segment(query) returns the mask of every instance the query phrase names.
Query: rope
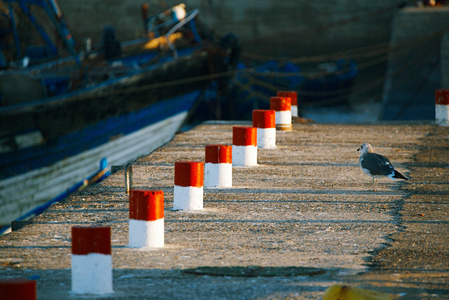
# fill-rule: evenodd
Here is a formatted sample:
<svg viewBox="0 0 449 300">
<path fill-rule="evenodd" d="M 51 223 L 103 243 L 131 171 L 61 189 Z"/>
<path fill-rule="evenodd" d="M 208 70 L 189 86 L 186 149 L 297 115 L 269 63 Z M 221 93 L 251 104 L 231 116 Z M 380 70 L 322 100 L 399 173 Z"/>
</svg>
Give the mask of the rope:
<svg viewBox="0 0 449 300">
<path fill-rule="evenodd" d="M 279 60 L 281 63 L 290 62 L 298 64 L 311 62 L 314 63 L 326 61 L 334 61 L 342 58 L 343 57 L 350 57 L 353 59 L 367 58 L 378 55 L 387 54 L 399 48 L 407 47 L 407 46 L 411 48 L 413 45 L 418 44 L 425 40 L 430 39 L 436 36 L 439 36 L 449 29 L 449 27 L 446 27 L 423 36 L 420 36 L 400 43 L 393 47 L 389 47 L 389 43 L 381 43 L 372 45 L 357 47 L 350 49 L 332 52 L 327 54 L 322 54 L 314 56 L 290 57 L 281 57 L 260 55 L 247 53 L 243 53 L 242 56 L 247 59 L 258 61 Z"/>
<path fill-rule="evenodd" d="M 102 95 L 117 95 L 125 93 L 129 93 L 144 92 L 149 90 L 162 88 L 166 88 L 193 83 L 204 81 L 208 81 L 225 77 L 231 76 L 236 72 L 232 71 L 227 71 L 225 72 L 215 73 L 211 74 L 181 79 L 163 82 L 143 85 L 138 87 L 128 87 L 122 88 L 109 92 L 104 93 L 102 90 Z"/>
<path fill-rule="evenodd" d="M 323 10 L 327 8 L 327 13 L 335 15 L 346 15 L 349 13 L 354 12 L 353 16 L 344 19 L 331 22 L 321 26 L 311 27 L 289 30 L 283 32 L 278 34 L 274 34 L 270 36 L 263 36 L 245 40 L 245 41 L 250 42 L 258 41 L 266 39 L 271 40 L 275 37 L 279 35 L 285 36 L 291 34 L 299 34 L 303 33 L 308 35 L 312 32 L 320 32 L 325 31 L 329 29 L 334 29 L 335 27 L 353 23 L 360 20 L 365 20 L 368 18 L 379 16 L 387 13 L 392 14 L 397 10 L 409 5 L 415 6 L 417 0 L 406 0 L 404 1 L 398 1 L 394 4 L 392 4 L 380 7 L 375 5 L 376 1 L 369 2 L 374 4 L 370 6 L 366 6 L 362 7 L 358 5 L 353 5 L 351 9 L 337 10 L 339 9 L 329 9 L 332 7 L 331 5 L 323 6 Z"/>
<path fill-rule="evenodd" d="M 268 36 L 257 37 L 252 39 L 246 40 L 246 42 L 253 42 L 265 40 L 273 40 L 273 38 L 280 36 L 284 36 L 295 35 L 295 38 L 302 34 L 308 35 L 315 34 L 344 25 L 354 23 L 360 20 L 366 20 L 366 18 L 370 18 L 387 13 L 391 13 L 401 8 L 400 7 L 399 4 L 405 5 L 409 4 L 413 4 L 416 2 L 413 0 L 406 1 L 402 1 L 402 3 L 398 3 L 382 7 L 355 15 L 346 19 L 340 20 L 323 25 L 322 26 L 310 27 L 292 30 L 286 30 L 282 32 Z M 359 11 L 362 9 L 358 8 L 354 11 Z M 335 14 L 334 10 L 328 12 Z M 254 53 L 254 57 L 258 56 Z"/>
</svg>

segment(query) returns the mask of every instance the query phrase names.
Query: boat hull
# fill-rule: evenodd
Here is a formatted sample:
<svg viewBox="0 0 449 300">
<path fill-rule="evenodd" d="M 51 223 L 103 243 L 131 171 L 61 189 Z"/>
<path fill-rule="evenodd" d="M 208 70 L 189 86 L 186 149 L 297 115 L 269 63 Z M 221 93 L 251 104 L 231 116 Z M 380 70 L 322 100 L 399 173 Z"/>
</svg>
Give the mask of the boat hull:
<svg viewBox="0 0 449 300">
<path fill-rule="evenodd" d="M 0 224 L 5 225 L 32 209 L 56 197 L 97 170 L 99 163 L 103 158 L 107 159 L 109 166 L 117 165 L 122 166 L 141 156 L 146 155 L 170 140 L 180 128 L 185 121 L 191 108 L 201 93 L 201 89 L 184 95 L 168 99 L 162 102 L 158 102 L 138 112 L 135 112 L 105 120 L 84 130 L 83 135 L 87 138 L 76 140 L 72 147 L 64 147 L 63 143 L 68 139 L 62 139 L 61 143 L 55 143 L 51 146 L 43 145 L 44 151 L 40 150 L 42 154 L 34 157 L 33 161 L 19 160 L 22 165 L 9 166 L 19 169 L 24 168 L 28 165 L 33 164 L 32 170 L 0 180 Z M 54 159 L 51 153 L 56 153 L 60 149 L 64 149 L 57 160 L 50 164 L 45 163 L 49 159 Z M 105 134 L 106 140 L 99 143 L 100 136 Z M 80 144 L 86 151 L 76 151 Z M 142 123 L 147 124 L 138 129 L 138 125 Z M 126 125 L 117 127 L 117 123 Z M 103 134 L 97 135 L 101 129 Z"/>
</svg>

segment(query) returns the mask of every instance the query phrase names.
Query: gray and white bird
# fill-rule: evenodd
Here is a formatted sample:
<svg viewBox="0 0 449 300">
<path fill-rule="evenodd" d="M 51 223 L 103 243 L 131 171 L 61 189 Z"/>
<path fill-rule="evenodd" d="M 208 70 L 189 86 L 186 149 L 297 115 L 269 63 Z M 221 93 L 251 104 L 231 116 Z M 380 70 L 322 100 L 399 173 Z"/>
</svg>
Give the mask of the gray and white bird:
<svg viewBox="0 0 449 300">
<path fill-rule="evenodd" d="M 368 143 L 363 143 L 356 151 L 361 151 L 359 159 L 360 166 L 364 173 L 372 177 L 374 186 L 374 192 L 376 189 L 378 178 L 387 177 L 393 180 L 398 179 L 402 179 L 409 180 L 396 170 L 388 159 L 384 156 L 379 154 L 373 153 L 373 147 Z"/>
</svg>

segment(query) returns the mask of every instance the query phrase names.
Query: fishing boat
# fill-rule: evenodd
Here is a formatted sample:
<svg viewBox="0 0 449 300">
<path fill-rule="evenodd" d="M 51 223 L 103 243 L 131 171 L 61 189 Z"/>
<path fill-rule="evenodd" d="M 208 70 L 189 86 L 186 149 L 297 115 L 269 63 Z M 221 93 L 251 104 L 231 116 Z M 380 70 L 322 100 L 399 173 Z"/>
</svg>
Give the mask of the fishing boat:
<svg viewBox="0 0 449 300">
<path fill-rule="evenodd" d="M 225 99 L 222 103 L 229 108 L 229 103 L 237 99 L 238 103 L 232 103 L 233 110 L 227 117 L 236 117 L 239 119 L 251 119 L 253 109 L 269 109 L 270 105 L 269 101 L 270 97 L 275 96 L 278 91 L 286 90 L 297 91 L 298 99 L 298 105 L 302 108 L 309 106 L 318 106 L 322 107 L 326 106 L 343 105 L 347 104 L 358 72 L 356 63 L 351 58 L 345 58 L 334 61 L 315 64 L 311 63 L 303 64 L 299 64 L 288 61 L 270 60 L 256 65 L 252 67 L 241 63 L 237 67 L 236 74 L 233 78 L 231 87 L 229 93 L 229 99 Z M 215 94 L 210 99 L 216 99 Z M 212 112 L 207 112 L 203 114 L 209 114 Z"/>
<path fill-rule="evenodd" d="M 81 54 L 77 50 L 55 0 L 3 0 L 11 10 L 14 3 L 35 21 L 29 9 L 29 5 L 37 5 L 47 13 L 65 43 L 65 49 L 70 55 L 66 57 L 58 57 L 56 51 L 40 51 L 52 54 L 53 60 L 37 56 L 17 59 L 0 73 L 0 224 L 6 226 L 38 207 L 46 206 L 69 191 L 73 192 L 106 175 L 110 166 L 125 166 L 137 158 L 149 153 L 173 138 L 201 98 L 204 91 L 216 79 L 218 83 L 229 75 L 233 64 L 229 59 L 236 50 L 235 36 L 230 34 L 216 41 L 207 40 L 195 24 L 197 10 L 188 11 L 180 17 L 172 16 L 173 10 L 145 18 L 145 25 L 148 30 L 145 38 L 128 42 L 119 42 L 115 37 L 113 28 L 105 28 L 102 42 L 98 51 L 94 49 Z M 45 40 L 51 44 L 40 26 L 36 25 Z"/>
</svg>

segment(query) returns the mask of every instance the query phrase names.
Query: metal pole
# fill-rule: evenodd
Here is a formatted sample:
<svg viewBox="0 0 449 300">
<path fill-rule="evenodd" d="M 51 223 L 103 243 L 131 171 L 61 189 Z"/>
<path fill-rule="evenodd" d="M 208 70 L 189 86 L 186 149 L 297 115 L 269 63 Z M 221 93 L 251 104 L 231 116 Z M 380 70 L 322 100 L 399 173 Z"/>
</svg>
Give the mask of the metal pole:
<svg viewBox="0 0 449 300">
<path fill-rule="evenodd" d="M 133 178 L 132 180 L 133 175 L 133 171 L 132 164 L 127 164 L 125 168 L 125 180 L 126 192 L 128 195 L 133 186 Z"/>
</svg>

